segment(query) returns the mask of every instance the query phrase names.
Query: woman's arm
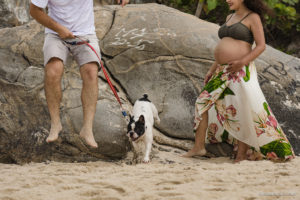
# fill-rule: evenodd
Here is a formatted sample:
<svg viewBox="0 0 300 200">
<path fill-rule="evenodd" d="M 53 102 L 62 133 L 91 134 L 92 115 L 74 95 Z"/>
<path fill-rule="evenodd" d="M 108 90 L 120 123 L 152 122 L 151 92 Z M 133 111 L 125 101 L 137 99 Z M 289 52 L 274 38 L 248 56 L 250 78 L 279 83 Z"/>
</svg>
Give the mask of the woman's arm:
<svg viewBox="0 0 300 200">
<path fill-rule="evenodd" d="M 266 46 L 265 41 L 264 32 L 263 28 L 262 23 L 258 14 L 254 13 L 250 15 L 249 14 L 250 22 L 250 28 L 253 34 L 256 45 L 254 49 L 248 54 L 241 59 L 230 62 L 229 61 L 229 66 L 227 69 L 230 73 L 238 71 L 244 66 L 248 64 L 252 61 L 256 59 L 265 49 Z"/>
<path fill-rule="evenodd" d="M 218 63 L 215 61 L 212 65 L 209 70 L 209 72 L 214 73 L 217 67 L 218 67 Z"/>
<path fill-rule="evenodd" d="M 256 14 L 252 14 L 251 19 L 250 28 L 253 34 L 255 42 L 256 45 L 254 49 L 242 59 L 243 61 L 243 63 L 247 64 L 252 61 L 256 59 L 265 49 L 266 47 L 264 33 L 263 27 L 259 15 L 255 13 Z"/>
<path fill-rule="evenodd" d="M 70 31 L 65 27 L 55 21 L 46 14 L 42 8 L 38 7 L 31 3 L 30 6 L 30 15 L 38 22 L 44 26 L 48 28 L 53 30 L 53 31 L 57 32 L 62 39 L 70 38 L 74 38 L 74 36 L 72 32 Z"/>
</svg>

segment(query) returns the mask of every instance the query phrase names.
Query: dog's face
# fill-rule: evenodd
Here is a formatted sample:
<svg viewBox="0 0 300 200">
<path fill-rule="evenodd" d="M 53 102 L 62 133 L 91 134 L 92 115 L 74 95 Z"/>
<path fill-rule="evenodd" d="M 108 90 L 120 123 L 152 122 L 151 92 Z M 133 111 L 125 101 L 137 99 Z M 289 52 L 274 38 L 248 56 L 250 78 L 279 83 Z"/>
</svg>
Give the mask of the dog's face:
<svg viewBox="0 0 300 200">
<path fill-rule="evenodd" d="M 130 121 L 128 125 L 127 135 L 132 141 L 136 141 L 138 139 L 142 136 L 144 135 L 145 131 L 145 120 L 143 115 L 140 115 L 138 121 L 134 121 L 134 117 L 132 116 L 130 116 Z"/>
</svg>

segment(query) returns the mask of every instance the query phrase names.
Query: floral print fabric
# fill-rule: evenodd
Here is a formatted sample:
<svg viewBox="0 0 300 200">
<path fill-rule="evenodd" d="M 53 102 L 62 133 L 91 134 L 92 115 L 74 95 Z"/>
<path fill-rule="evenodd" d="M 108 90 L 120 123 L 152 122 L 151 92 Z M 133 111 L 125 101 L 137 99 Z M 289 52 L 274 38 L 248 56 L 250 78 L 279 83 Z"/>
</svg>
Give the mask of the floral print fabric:
<svg viewBox="0 0 300 200">
<path fill-rule="evenodd" d="M 248 158 L 254 160 L 263 158 L 267 158 L 273 160 L 287 160 L 294 157 L 294 153 L 290 144 L 265 99 L 258 82 L 256 69 L 253 62 L 246 66 L 244 66 L 240 71 L 234 74 L 230 74 L 226 71 L 227 65 L 220 65 L 206 85 L 205 85 L 196 101 L 195 108 L 194 131 L 196 131 L 201 120 L 201 115 L 208 110 L 208 124 L 206 142 L 209 143 L 228 142 L 236 147 L 237 139 L 247 144 L 251 147 L 247 152 Z"/>
</svg>

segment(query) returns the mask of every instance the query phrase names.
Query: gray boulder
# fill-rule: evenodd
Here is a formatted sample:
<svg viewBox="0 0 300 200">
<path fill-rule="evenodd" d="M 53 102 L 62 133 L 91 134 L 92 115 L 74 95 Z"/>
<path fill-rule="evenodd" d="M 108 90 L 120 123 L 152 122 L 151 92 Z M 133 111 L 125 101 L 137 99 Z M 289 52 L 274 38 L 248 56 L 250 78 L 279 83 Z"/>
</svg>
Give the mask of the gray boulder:
<svg viewBox="0 0 300 200">
<path fill-rule="evenodd" d="M 0 28 L 7 27 L 9 27 L 21 25 L 26 23 L 29 22 L 30 18 L 29 9 L 29 4 L 30 0 L 0 0 Z"/>
<path fill-rule="evenodd" d="M 50 121 L 44 93 L 43 82 L 44 73 L 42 49 L 44 38 L 44 30 L 42 26 L 33 21 L 26 25 L 13 28 L 0 29 L 0 57 L 2 62 L 0 64 L 0 114 L 1 118 L 0 123 L 0 162 L 22 163 L 31 161 L 40 162 L 48 160 L 52 160 L 68 162 L 81 161 L 93 161 L 99 159 L 105 159 L 107 160 L 123 158 L 126 154 L 130 147 L 126 134 L 126 124 L 120 111 L 119 105 L 116 100 L 104 78 L 102 72 L 99 73 L 99 93 L 96 114 L 93 128 L 94 132 L 95 138 L 99 145 L 99 149 L 90 149 L 78 135 L 82 124 L 82 107 L 80 99 L 82 84 L 77 64 L 69 58 L 62 81 L 63 97 L 61 105 L 61 115 L 63 126 L 63 130 L 58 141 L 52 144 L 45 143 L 45 138 L 47 137 L 50 126 Z M 114 82 L 113 83 L 117 89 L 125 107 L 128 107 L 124 101 L 127 97 L 119 91 L 122 89 Z M 101 14 L 98 11 L 96 16 L 100 15 L 105 14 L 105 10 L 101 10 Z M 102 29 L 96 33 L 101 36 L 105 29 Z M 106 20 L 109 28 L 112 21 Z M 105 26 L 103 22 L 100 25 Z"/>
<path fill-rule="evenodd" d="M 108 57 L 106 63 L 113 75 L 125 89 L 132 103 L 144 93 L 148 93 L 150 98 L 157 106 L 160 114 L 161 122 L 158 129 L 167 135 L 176 138 L 183 138 L 194 139 L 192 128 L 194 109 L 194 103 L 200 89 L 203 85 L 203 77 L 213 61 L 213 51 L 219 39 L 217 35 L 218 26 L 201 20 L 191 15 L 185 14 L 169 7 L 153 4 L 145 5 L 132 5 L 124 9 L 116 9 L 114 24 L 101 43 L 103 54 Z M 293 143 L 297 150 L 296 140 L 299 142 L 299 134 L 300 128 L 298 123 L 300 116 L 299 92 L 300 76 L 299 72 L 300 60 L 276 50 L 268 46 L 266 50 L 256 61 L 261 85 L 266 97 L 279 121 L 282 125 L 286 133 Z"/>
</svg>

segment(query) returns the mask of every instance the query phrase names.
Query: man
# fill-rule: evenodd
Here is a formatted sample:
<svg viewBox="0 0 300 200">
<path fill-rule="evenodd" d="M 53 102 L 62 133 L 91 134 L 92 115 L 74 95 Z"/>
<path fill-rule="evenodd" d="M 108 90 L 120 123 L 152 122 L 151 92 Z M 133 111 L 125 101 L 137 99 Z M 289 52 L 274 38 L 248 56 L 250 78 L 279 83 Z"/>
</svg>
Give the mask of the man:
<svg viewBox="0 0 300 200">
<path fill-rule="evenodd" d="M 71 53 L 80 67 L 80 72 L 83 83 L 81 96 L 83 111 L 83 126 L 80 132 L 80 136 L 85 139 L 86 143 L 92 147 L 97 148 L 98 146 L 94 138 L 92 129 L 96 108 L 98 93 L 98 68 L 100 65 L 99 60 L 94 52 L 86 45 L 71 45 L 66 42 L 79 41 L 78 37 L 89 40 L 90 44 L 97 52 L 100 57 L 100 49 L 98 45 L 98 40 L 95 33 L 93 5 L 93 0 L 31 0 L 30 9 L 31 16 L 41 24 L 46 27 L 45 32 L 45 40 L 43 49 L 44 55 L 45 74 L 44 81 L 45 93 L 51 120 L 51 126 L 49 135 L 45 142 L 54 142 L 58 137 L 59 133 L 62 129 L 60 118 L 60 104 L 62 96 L 61 83 L 64 67 L 68 54 Z M 122 7 L 128 3 L 128 0 L 122 0 Z M 44 10 L 48 6 L 48 16 Z"/>
</svg>

